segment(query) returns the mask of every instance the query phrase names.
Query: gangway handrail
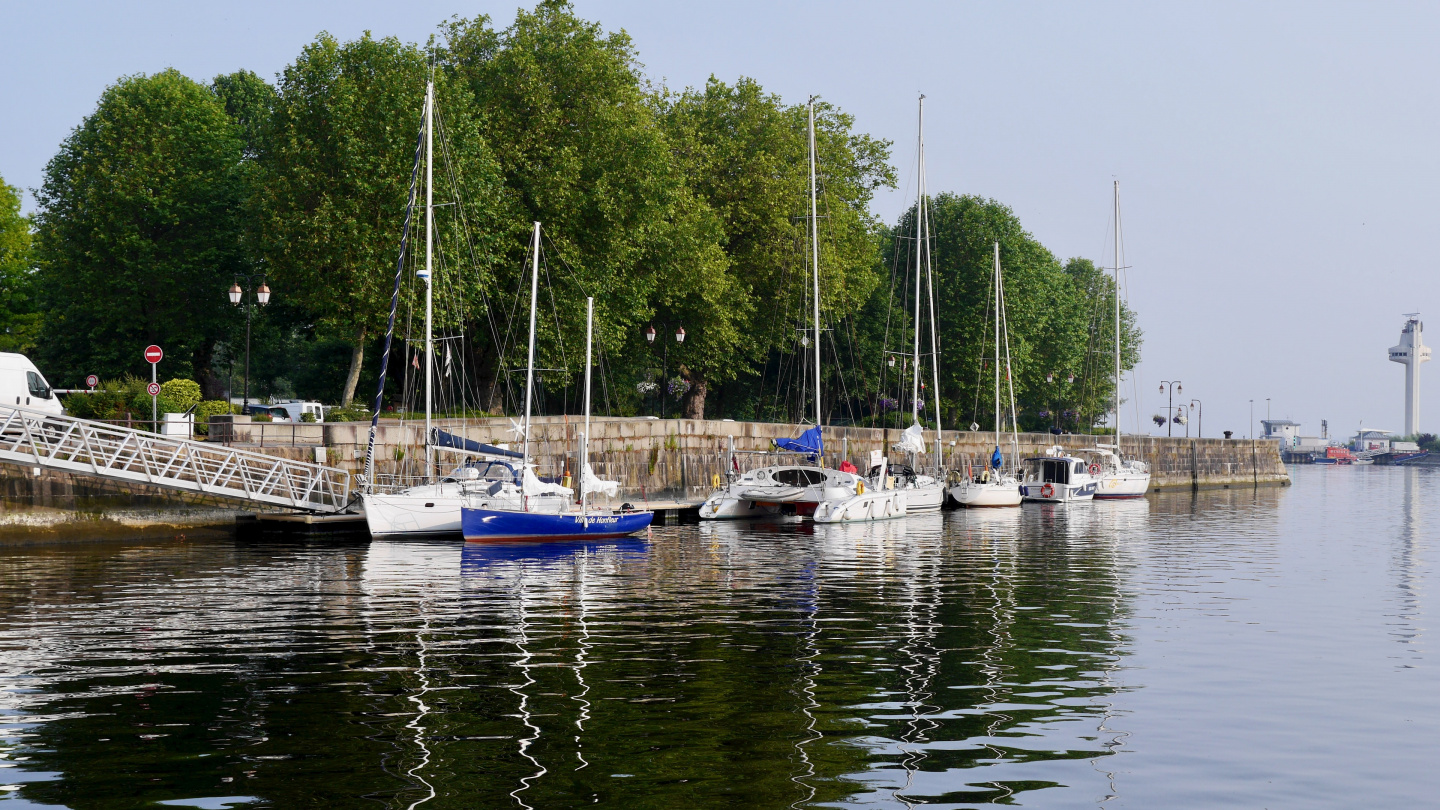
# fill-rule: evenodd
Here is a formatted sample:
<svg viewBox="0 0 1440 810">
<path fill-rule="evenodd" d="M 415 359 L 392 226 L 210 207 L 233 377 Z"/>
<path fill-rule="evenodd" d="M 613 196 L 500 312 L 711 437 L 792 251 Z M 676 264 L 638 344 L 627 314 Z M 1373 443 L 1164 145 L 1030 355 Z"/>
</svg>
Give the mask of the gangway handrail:
<svg viewBox="0 0 1440 810">
<path fill-rule="evenodd" d="M 337 512 L 349 505 L 351 484 L 349 472 L 324 465 L 302 462 L 235 448 L 159 435 L 151 432 L 0 403 L 0 461 L 268 505 L 319 512 Z"/>
</svg>

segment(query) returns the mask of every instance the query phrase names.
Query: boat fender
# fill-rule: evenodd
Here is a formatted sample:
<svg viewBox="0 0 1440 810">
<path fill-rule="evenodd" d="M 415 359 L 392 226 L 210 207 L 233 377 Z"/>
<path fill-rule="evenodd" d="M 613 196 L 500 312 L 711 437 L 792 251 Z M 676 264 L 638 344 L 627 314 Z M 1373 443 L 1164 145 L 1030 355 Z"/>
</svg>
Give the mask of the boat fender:
<svg viewBox="0 0 1440 810">
<path fill-rule="evenodd" d="M 857 480 L 856 485 L 856 495 L 863 495 L 865 491 L 865 486 L 863 480 Z"/>
<path fill-rule="evenodd" d="M 1045 498 L 1049 498 L 1053 497 L 1055 490 L 1053 485 L 1049 483 L 1044 483 L 1041 488 L 1041 496 Z"/>
<path fill-rule="evenodd" d="M 1099 465 L 1092 463 L 1089 468 L 1090 475 L 1099 475 L 1101 470 Z"/>
</svg>

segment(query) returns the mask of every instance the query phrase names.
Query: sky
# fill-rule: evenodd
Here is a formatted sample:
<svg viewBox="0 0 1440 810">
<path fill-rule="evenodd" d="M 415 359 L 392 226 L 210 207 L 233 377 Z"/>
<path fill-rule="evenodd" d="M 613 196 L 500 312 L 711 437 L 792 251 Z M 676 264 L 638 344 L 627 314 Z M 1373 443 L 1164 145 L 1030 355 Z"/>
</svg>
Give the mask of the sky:
<svg viewBox="0 0 1440 810">
<path fill-rule="evenodd" d="M 1120 181 L 1128 300 L 1146 337 L 1122 428 L 1157 433 L 1149 418 L 1167 407 L 1160 380 L 1181 380 L 1184 402 L 1201 401 L 1190 433 L 1249 435 L 1251 416 L 1295 419 L 1310 436 L 1328 419 L 1332 438 L 1365 428 L 1403 429 L 1404 368 L 1386 359 L 1408 312 L 1440 313 L 1440 281 L 1434 271 L 1435 219 L 1440 196 L 1440 117 L 1436 81 L 1440 74 L 1440 4 L 1406 3 L 729 2 L 704 4 L 628 0 L 576 0 L 579 15 L 631 35 L 648 77 L 676 89 L 746 75 L 793 103 L 817 93 L 854 115 L 857 129 L 894 142 L 893 161 L 903 174 L 914 170 L 917 95 L 925 93 L 929 189 L 983 195 L 1009 205 L 1032 234 L 1062 259 L 1080 255 L 1110 266 L 1111 181 Z M 200 81 L 245 67 L 271 79 L 321 30 L 349 40 L 366 31 L 421 42 L 445 19 L 488 14 L 503 28 L 520 4 L 450 0 L 208 3 L 183 2 L 12 2 L 0 3 L 0 176 L 12 185 L 33 189 L 58 145 L 120 76 L 174 68 Z M 1440 364 L 1421 368 L 1421 430 L 1440 433 Z M 914 177 L 902 177 L 900 188 L 876 198 L 875 212 L 892 223 L 913 197 Z"/>
</svg>

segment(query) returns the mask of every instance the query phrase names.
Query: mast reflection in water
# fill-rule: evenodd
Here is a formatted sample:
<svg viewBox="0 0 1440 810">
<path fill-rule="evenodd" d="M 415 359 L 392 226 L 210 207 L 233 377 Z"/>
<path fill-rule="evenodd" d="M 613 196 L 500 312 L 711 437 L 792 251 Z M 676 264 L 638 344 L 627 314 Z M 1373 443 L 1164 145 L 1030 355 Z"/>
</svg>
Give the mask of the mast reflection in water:
<svg viewBox="0 0 1440 810">
<path fill-rule="evenodd" d="M 1437 483 L 1421 471 L 1305 470 L 1292 490 L 1228 491 L 1118 503 L 935 514 L 879 523 L 824 526 L 795 522 L 657 528 L 648 540 L 503 546 L 388 542 L 280 546 L 223 541 L 21 549 L 0 553 L 0 672 L 5 674 L 1 803 L 110 809 L 165 802 L 204 806 L 560 807 L 594 803 L 624 807 L 1016 805 L 1203 806 L 1207 800 L 1281 804 L 1319 781 L 1331 797 L 1345 797 L 1341 749 L 1320 746 L 1302 768 L 1270 731 L 1296 739 L 1346 718 L 1324 676 L 1282 674 L 1300 649 L 1323 657 L 1349 599 L 1375 602 L 1343 643 L 1380 661 L 1387 698 L 1421 706 L 1400 740 L 1423 743 L 1436 736 L 1424 642 L 1425 519 Z M 1406 797 L 1414 780 L 1362 780 L 1369 796 Z M 1373 530 L 1331 541 L 1347 519 L 1328 504 L 1349 506 Z M 1366 746 L 1405 764 L 1404 744 L 1369 735 Z M 1313 597 L 1324 631 L 1284 606 Z M 1270 717 L 1257 698 L 1283 688 L 1287 712 Z M 1353 721 L 1390 717 L 1373 706 Z"/>
</svg>

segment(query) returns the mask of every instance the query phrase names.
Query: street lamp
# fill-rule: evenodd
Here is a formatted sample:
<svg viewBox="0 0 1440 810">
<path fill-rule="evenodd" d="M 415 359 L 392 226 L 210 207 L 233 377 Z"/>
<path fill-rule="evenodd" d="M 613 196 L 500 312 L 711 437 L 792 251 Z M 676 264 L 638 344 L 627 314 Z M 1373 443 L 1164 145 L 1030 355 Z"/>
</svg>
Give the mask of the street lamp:
<svg viewBox="0 0 1440 810">
<path fill-rule="evenodd" d="M 1175 393 L 1183 393 L 1183 386 L 1179 380 L 1173 381 L 1161 381 L 1159 388 L 1160 393 L 1165 394 L 1169 385 L 1169 406 L 1167 407 L 1168 415 L 1173 418 L 1167 421 L 1167 437 L 1174 435 L 1171 425 L 1173 424 L 1174 408 L 1173 398 Z"/>
<path fill-rule="evenodd" d="M 668 383 L 666 379 L 668 364 L 668 343 L 662 341 L 662 363 L 661 386 L 659 394 L 661 401 L 661 419 L 665 418 L 665 410 L 666 404 L 665 397 L 668 392 Z M 658 333 L 653 324 L 648 326 L 644 333 L 647 344 L 653 346 Z M 683 326 L 678 326 L 675 333 L 676 344 L 683 344 L 686 334 Z"/>
<path fill-rule="evenodd" d="M 1197 399 L 1192 399 L 1190 402 L 1191 410 L 1197 412 L 1197 438 L 1203 438 L 1203 403 Z"/>
<path fill-rule="evenodd" d="M 250 286 L 254 283 L 255 276 L 243 274 L 236 274 L 232 286 L 228 291 L 228 296 L 232 305 L 239 306 L 245 303 L 246 294 L 251 292 Z M 248 390 L 250 363 L 251 327 L 254 302 L 245 305 L 247 322 L 244 394 L 242 410 L 248 405 Z M 262 274 L 259 286 L 253 290 L 253 299 L 261 306 L 267 305 L 272 294 Z M 242 279 L 245 283 L 244 287 L 239 283 Z"/>
</svg>

